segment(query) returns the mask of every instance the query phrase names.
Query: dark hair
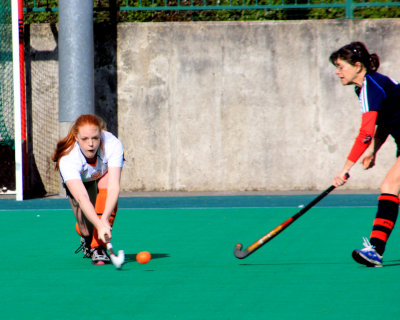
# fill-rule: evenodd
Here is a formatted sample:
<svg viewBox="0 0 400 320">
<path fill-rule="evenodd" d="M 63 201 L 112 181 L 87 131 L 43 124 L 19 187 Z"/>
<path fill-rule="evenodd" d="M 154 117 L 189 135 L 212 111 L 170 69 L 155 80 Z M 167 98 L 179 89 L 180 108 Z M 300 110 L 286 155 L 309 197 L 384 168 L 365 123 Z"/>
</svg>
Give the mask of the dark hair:
<svg viewBox="0 0 400 320">
<path fill-rule="evenodd" d="M 379 67 L 380 63 L 378 55 L 374 53 L 370 54 L 369 53 L 365 45 L 361 42 L 352 42 L 344 46 L 331 54 L 329 59 L 332 64 L 336 65 L 338 59 L 343 60 L 352 65 L 355 65 L 356 62 L 359 62 L 366 68 L 367 72 L 372 73 L 377 71 Z"/>
</svg>

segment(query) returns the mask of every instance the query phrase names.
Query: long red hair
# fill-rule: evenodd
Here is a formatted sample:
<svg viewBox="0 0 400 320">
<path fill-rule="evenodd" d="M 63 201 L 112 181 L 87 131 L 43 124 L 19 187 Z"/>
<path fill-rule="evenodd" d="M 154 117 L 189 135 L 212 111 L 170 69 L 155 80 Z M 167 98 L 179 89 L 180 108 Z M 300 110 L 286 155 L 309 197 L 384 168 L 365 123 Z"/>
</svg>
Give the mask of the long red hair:
<svg viewBox="0 0 400 320">
<path fill-rule="evenodd" d="M 104 121 L 98 117 L 94 115 L 90 114 L 84 114 L 77 118 L 77 119 L 69 131 L 66 137 L 58 141 L 57 145 L 51 159 L 55 162 L 55 169 L 58 170 L 59 166 L 60 159 L 71 151 L 75 144 L 76 140 L 79 130 L 79 128 L 85 125 L 92 125 L 97 126 L 100 130 L 105 129 Z"/>
</svg>

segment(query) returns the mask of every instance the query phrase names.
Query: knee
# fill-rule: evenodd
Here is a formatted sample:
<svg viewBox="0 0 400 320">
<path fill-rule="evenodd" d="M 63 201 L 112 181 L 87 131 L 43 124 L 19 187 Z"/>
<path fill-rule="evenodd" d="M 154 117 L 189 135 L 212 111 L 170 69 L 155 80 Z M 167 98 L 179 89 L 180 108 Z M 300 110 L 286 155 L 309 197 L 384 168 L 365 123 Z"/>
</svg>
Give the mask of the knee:
<svg viewBox="0 0 400 320">
<path fill-rule="evenodd" d="M 381 193 L 387 193 L 397 195 L 399 195 L 400 189 L 400 181 L 395 181 L 397 180 L 390 177 L 386 177 L 382 183 L 380 189 Z"/>
<path fill-rule="evenodd" d="M 76 221 L 75 227 L 76 231 L 80 236 L 85 237 L 91 236 L 93 233 L 93 229 L 89 228 L 90 227 L 84 224 L 80 224 L 77 222 Z"/>
</svg>

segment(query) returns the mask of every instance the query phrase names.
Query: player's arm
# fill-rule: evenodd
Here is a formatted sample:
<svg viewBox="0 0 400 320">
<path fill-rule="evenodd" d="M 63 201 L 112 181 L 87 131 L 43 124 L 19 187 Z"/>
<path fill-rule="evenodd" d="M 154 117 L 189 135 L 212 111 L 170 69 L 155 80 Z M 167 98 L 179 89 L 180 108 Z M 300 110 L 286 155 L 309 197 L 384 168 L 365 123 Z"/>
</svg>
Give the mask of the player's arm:
<svg viewBox="0 0 400 320">
<path fill-rule="evenodd" d="M 87 218 L 94 226 L 98 230 L 99 238 L 103 241 L 105 241 L 105 235 L 108 235 L 111 239 L 110 226 L 108 223 L 105 223 L 98 218 L 97 214 L 93 205 L 90 200 L 88 193 L 82 181 L 77 179 L 73 179 L 65 182 L 67 187 L 69 191 L 73 197 L 77 202 L 79 206 Z"/>
<path fill-rule="evenodd" d="M 119 197 L 120 189 L 120 182 L 122 167 L 109 167 L 108 172 L 105 177 L 107 179 L 100 182 L 102 187 L 105 183 L 107 190 L 107 197 L 105 205 L 104 212 L 102 216 L 102 220 L 108 221 L 117 203 Z"/>
<path fill-rule="evenodd" d="M 121 173 L 124 162 L 124 155 L 123 146 L 121 142 L 116 137 L 110 138 L 107 148 L 108 153 L 110 156 L 108 162 L 108 170 L 105 176 L 104 176 L 99 180 L 98 185 L 99 189 L 107 189 L 107 197 L 105 201 L 104 209 L 103 214 L 101 219 L 106 222 L 108 222 L 118 201 L 120 190 L 120 183 Z"/>
<path fill-rule="evenodd" d="M 336 187 L 338 187 L 344 184 L 347 180 L 346 178 L 347 174 L 349 174 L 351 168 L 353 167 L 354 163 L 354 162 L 348 159 L 347 159 L 341 171 L 335 176 L 332 184 Z"/>
<path fill-rule="evenodd" d="M 374 138 L 371 144 L 363 155 L 363 157 L 361 161 L 363 165 L 363 169 L 367 170 L 373 167 L 374 167 L 377 153 L 381 147 L 385 142 L 388 136 L 389 135 L 387 131 L 383 130 L 381 126 L 378 125 L 375 132 Z"/>
<path fill-rule="evenodd" d="M 373 150 L 373 154 L 376 155 L 379 150 L 386 140 L 389 135 L 389 133 L 385 130 L 381 128 L 383 127 L 378 125 L 375 134 L 372 148 Z"/>
<path fill-rule="evenodd" d="M 371 143 L 374 137 L 375 133 L 376 122 L 378 114 L 377 111 L 367 111 L 369 112 L 363 113 L 362 118 L 361 125 L 358 136 L 356 138 L 352 148 L 347 158 L 349 160 L 356 163 L 363 153 L 364 153 Z"/>
<path fill-rule="evenodd" d="M 361 156 L 367 149 L 370 145 L 372 141 L 375 134 L 376 121 L 378 115 L 377 111 L 369 111 L 362 114 L 362 118 L 359 133 L 355 140 L 351 150 L 347 158 L 344 166 L 340 172 L 334 177 L 333 185 L 337 187 L 343 185 L 347 180 L 344 178 Z"/>
</svg>

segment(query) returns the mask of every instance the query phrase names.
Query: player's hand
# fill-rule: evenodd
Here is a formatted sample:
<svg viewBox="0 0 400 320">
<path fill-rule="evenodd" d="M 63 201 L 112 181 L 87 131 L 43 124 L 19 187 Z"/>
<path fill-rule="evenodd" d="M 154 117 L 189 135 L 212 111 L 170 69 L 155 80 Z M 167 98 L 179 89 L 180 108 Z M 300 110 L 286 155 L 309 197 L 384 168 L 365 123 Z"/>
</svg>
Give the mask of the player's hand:
<svg viewBox="0 0 400 320">
<path fill-rule="evenodd" d="M 340 172 L 335 176 L 332 184 L 336 187 L 342 186 L 343 185 L 347 182 L 349 175 L 350 174 L 346 171 L 341 170 L 343 171 Z"/>
<path fill-rule="evenodd" d="M 375 157 L 374 155 L 371 155 L 364 157 L 361 162 L 362 162 L 363 168 L 365 170 L 367 170 L 373 167 L 374 167 L 375 163 Z"/>
<path fill-rule="evenodd" d="M 101 220 L 99 220 L 99 226 L 97 227 L 98 235 L 99 239 L 104 242 L 106 242 L 106 236 L 110 239 L 112 238 L 111 233 L 111 228 L 109 223 L 105 221 Z"/>
</svg>

